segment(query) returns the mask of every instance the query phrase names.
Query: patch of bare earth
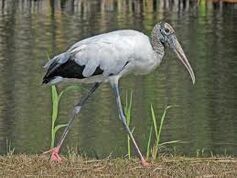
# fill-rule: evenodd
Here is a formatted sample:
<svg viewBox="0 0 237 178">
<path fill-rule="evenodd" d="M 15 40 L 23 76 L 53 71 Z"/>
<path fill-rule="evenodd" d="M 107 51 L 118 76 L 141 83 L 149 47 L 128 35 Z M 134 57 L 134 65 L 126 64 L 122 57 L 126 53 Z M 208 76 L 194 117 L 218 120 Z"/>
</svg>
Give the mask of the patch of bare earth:
<svg viewBox="0 0 237 178">
<path fill-rule="evenodd" d="M 62 163 L 53 163 L 49 161 L 49 157 L 42 155 L 14 155 L 10 156 L 0 156 L 0 177 L 8 176 L 41 177 L 79 177 L 145 177 L 149 176 L 154 177 L 225 177 L 237 177 L 237 158 L 226 157 L 214 158 L 198 158 L 176 157 L 162 157 L 158 160 L 154 162 L 151 162 L 149 167 L 145 168 L 140 165 L 137 159 L 130 160 L 121 158 L 113 159 L 93 160 L 75 156 L 73 157 L 64 157 Z"/>
</svg>

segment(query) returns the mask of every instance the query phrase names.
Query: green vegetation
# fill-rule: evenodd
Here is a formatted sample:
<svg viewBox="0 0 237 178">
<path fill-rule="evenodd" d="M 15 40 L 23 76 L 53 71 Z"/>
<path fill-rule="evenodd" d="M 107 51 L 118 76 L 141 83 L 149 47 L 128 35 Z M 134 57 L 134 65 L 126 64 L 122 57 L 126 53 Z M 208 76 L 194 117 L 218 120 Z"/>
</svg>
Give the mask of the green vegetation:
<svg viewBox="0 0 237 178">
<path fill-rule="evenodd" d="M 128 100 L 128 96 L 126 92 L 126 97 L 124 110 L 125 114 L 127 120 L 126 121 L 129 128 L 131 121 L 131 117 L 132 101 L 132 92 L 131 90 L 129 101 Z M 129 153 L 127 153 L 129 160 L 131 157 L 131 149 L 130 138 L 128 134 L 127 137 L 127 152 Z M 132 129 L 132 133 L 134 130 L 135 129 Z"/>
<path fill-rule="evenodd" d="M 158 125 L 158 124 L 154 109 L 152 105 L 151 106 L 151 115 L 153 126 L 150 127 L 150 131 L 148 140 L 147 145 L 147 151 L 146 156 L 148 160 L 150 153 L 153 160 L 154 160 L 158 158 L 158 151 L 160 147 L 165 145 L 168 144 L 177 143 L 181 141 L 179 140 L 168 141 L 166 142 L 160 143 L 161 133 L 163 126 L 164 122 L 168 109 L 172 108 L 170 107 L 172 106 L 167 106 L 164 110 L 160 120 L 159 128 Z M 155 141 L 151 149 L 151 142 L 153 130 L 154 130 L 155 136 Z"/>
<path fill-rule="evenodd" d="M 167 106 L 164 110 L 162 115 L 160 119 L 160 123 L 158 124 L 154 109 L 152 103 L 151 106 L 151 115 L 152 125 L 150 128 L 149 136 L 148 138 L 146 150 L 146 158 L 149 159 L 150 157 L 151 156 L 153 160 L 157 159 L 158 157 L 158 152 L 159 148 L 167 144 L 177 143 L 181 141 L 179 140 L 168 141 L 166 142 L 160 143 L 161 133 L 163 126 L 164 122 L 168 109 L 169 109 L 173 106 Z M 131 119 L 132 102 L 133 98 L 132 96 L 132 92 L 131 90 L 130 95 L 128 99 L 128 95 L 126 92 L 125 105 L 124 110 L 128 127 L 130 127 Z M 131 149 L 130 138 L 128 134 L 127 137 L 127 153 L 129 160 L 131 157 Z M 153 145 L 151 145 L 152 143 L 153 131 L 154 129 L 154 134 L 155 140 Z M 134 127 L 132 130 L 133 133 L 134 129 Z"/>
<path fill-rule="evenodd" d="M 66 124 L 61 124 L 55 125 L 55 123 L 58 117 L 59 107 L 60 98 L 61 98 L 57 91 L 56 86 L 52 85 L 54 86 L 51 86 L 51 93 L 52 103 L 52 107 L 51 122 L 52 120 L 51 127 L 51 142 L 50 147 L 53 148 L 55 143 L 55 139 L 56 133 L 59 129 L 66 126 Z"/>
<path fill-rule="evenodd" d="M 68 125 L 66 124 L 56 124 L 56 122 L 58 119 L 59 107 L 60 101 L 64 93 L 71 90 L 80 88 L 77 86 L 69 86 L 67 87 L 58 94 L 58 92 L 56 86 L 52 85 L 51 88 L 52 107 L 51 122 L 51 146 L 49 147 L 53 148 L 55 145 L 55 140 L 56 134 L 59 129 L 64 127 Z"/>
<path fill-rule="evenodd" d="M 147 143 L 146 156 L 148 160 L 150 156 L 151 156 L 153 160 L 157 159 L 158 157 L 158 153 L 159 147 L 164 145 L 167 144 L 176 143 L 180 141 L 181 140 L 177 140 L 161 143 L 160 142 L 161 133 L 166 115 L 169 108 L 170 110 L 171 106 L 168 106 L 165 108 L 160 120 L 160 124 L 158 124 L 154 109 L 152 105 L 151 106 L 151 111 L 152 127 L 151 125 Z M 69 86 L 63 90 L 58 94 L 58 93 L 57 89 L 55 85 L 51 86 L 52 106 L 52 113 L 51 118 L 52 122 L 51 133 L 51 147 L 52 149 L 55 145 L 55 140 L 56 134 L 59 129 L 64 127 L 68 125 L 66 124 L 56 124 L 56 122 L 58 118 L 59 108 L 59 104 L 63 94 L 68 91 L 79 88 L 76 86 Z M 126 94 L 124 111 L 127 120 L 126 120 L 128 127 L 130 127 L 131 119 L 131 112 L 132 108 L 133 94 L 131 90 L 130 95 L 129 97 L 127 93 Z M 130 160 L 131 158 L 131 147 L 130 138 L 128 134 L 127 137 L 127 155 Z M 153 145 L 151 145 L 152 143 L 153 129 L 154 133 L 155 141 Z M 132 132 L 135 131 L 133 127 Z"/>
<path fill-rule="evenodd" d="M 7 156 L 10 156 L 14 154 L 15 150 L 15 149 L 12 145 L 11 141 L 7 139 L 6 140 L 6 146 Z"/>
</svg>

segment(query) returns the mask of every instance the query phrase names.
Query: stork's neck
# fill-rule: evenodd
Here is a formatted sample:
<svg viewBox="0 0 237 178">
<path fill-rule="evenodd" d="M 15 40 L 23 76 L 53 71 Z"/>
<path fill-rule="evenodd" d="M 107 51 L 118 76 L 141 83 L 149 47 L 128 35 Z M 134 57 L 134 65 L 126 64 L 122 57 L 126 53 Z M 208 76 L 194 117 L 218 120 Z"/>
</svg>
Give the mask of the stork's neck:
<svg viewBox="0 0 237 178">
<path fill-rule="evenodd" d="M 160 34 L 161 36 L 160 30 L 158 25 L 155 25 L 155 26 L 152 31 L 151 36 L 151 42 L 153 49 L 158 55 L 163 57 L 164 53 L 164 46 L 159 39 Z"/>
</svg>

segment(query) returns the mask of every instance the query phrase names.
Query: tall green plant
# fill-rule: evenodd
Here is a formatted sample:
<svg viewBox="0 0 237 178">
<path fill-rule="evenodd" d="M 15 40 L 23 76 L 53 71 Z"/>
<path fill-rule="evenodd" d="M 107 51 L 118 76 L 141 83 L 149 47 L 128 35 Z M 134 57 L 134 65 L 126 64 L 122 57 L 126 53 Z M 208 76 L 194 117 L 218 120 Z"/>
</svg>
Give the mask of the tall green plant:
<svg viewBox="0 0 237 178">
<path fill-rule="evenodd" d="M 56 134 L 59 129 L 64 127 L 68 125 L 66 124 L 57 124 L 56 126 L 56 122 L 58 118 L 59 108 L 60 101 L 64 93 L 73 89 L 77 89 L 79 87 L 77 86 L 69 86 L 63 90 L 58 94 L 58 93 L 57 89 L 55 85 L 52 85 L 51 88 L 51 93 L 52 105 L 51 122 L 51 146 L 49 147 L 53 148 L 55 145 L 55 140 Z"/>
<path fill-rule="evenodd" d="M 158 157 L 158 153 L 159 147 L 163 146 L 167 144 L 170 144 L 180 142 L 180 140 L 176 140 L 160 143 L 161 133 L 163 126 L 164 122 L 168 109 L 169 109 L 173 106 L 168 106 L 165 108 L 161 117 L 159 127 L 158 126 L 157 120 L 153 106 L 151 104 L 151 117 L 153 125 L 150 127 L 150 131 L 148 140 L 147 145 L 147 152 L 146 156 L 148 160 L 149 157 L 151 153 L 152 158 L 155 159 Z M 154 129 L 155 138 L 155 142 L 151 149 L 151 140 L 153 131 Z"/>
<path fill-rule="evenodd" d="M 153 106 L 151 104 L 151 111 L 153 123 L 153 125 L 155 132 L 155 136 L 156 140 L 152 150 L 152 157 L 154 160 L 157 156 L 158 152 L 158 146 L 160 141 L 161 131 L 163 127 L 164 120 L 168 109 L 172 107 L 171 106 L 167 106 L 165 109 L 161 118 L 159 129 L 158 128 L 157 121 L 156 123 L 156 118 Z"/>
<path fill-rule="evenodd" d="M 153 128 L 151 125 L 150 129 L 149 136 L 147 144 L 146 154 L 146 158 L 149 159 L 150 153 L 150 151 L 151 147 L 150 149 L 151 144 L 152 132 L 153 132 Z"/>
<path fill-rule="evenodd" d="M 124 110 L 126 118 L 126 121 L 129 128 L 131 121 L 131 116 L 132 100 L 133 98 L 132 97 L 133 93 L 132 95 L 132 91 L 131 91 L 129 99 L 128 100 L 128 96 L 126 92 L 126 97 Z M 131 149 L 130 138 L 128 134 L 127 136 L 127 151 L 128 157 L 130 160 L 131 156 Z M 134 128 L 132 131 L 133 133 Z"/>
</svg>

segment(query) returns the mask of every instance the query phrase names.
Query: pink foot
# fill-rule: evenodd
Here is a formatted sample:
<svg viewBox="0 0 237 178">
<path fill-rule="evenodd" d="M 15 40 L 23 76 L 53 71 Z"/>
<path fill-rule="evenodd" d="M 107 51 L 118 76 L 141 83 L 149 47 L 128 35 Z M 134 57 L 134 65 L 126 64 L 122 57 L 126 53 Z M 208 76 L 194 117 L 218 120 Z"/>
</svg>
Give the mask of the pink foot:
<svg viewBox="0 0 237 178">
<path fill-rule="evenodd" d="M 56 146 L 58 147 L 53 148 L 48 151 L 44 152 L 43 154 L 51 153 L 51 155 L 50 160 L 56 162 L 61 162 L 62 160 L 60 156 L 59 155 L 60 146 Z"/>
<path fill-rule="evenodd" d="M 150 162 L 149 164 L 144 158 L 143 160 L 142 158 L 141 163 L 143 167 L 147 167 L 150 166 Z"/>
</svg>

